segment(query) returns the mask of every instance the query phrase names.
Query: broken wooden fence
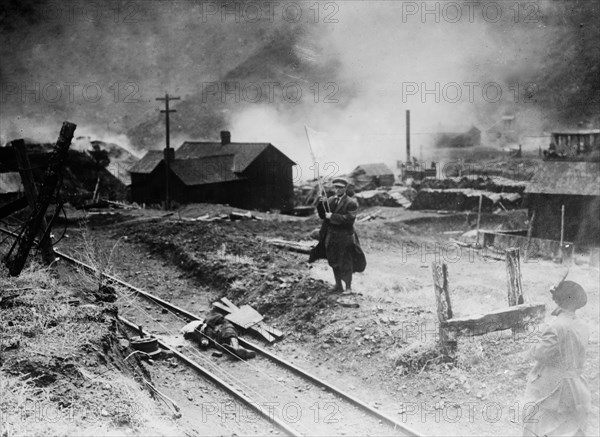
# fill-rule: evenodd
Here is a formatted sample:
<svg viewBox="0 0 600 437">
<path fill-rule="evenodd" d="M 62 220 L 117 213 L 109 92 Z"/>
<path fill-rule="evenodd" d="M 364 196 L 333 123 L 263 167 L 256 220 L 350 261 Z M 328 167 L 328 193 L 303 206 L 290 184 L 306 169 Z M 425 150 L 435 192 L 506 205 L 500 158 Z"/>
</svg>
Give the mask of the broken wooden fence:
<svg viewBox="0 0 600 437">
<path fill-rule="evenodd" d="M 506 264 L 508 283 L 508 300 L 509 308 L 496 310 L 485 314 L 455 318 L 452 311 L 449 289 L 448 270 L 446 264 L 437 262 L 432 263 L 432 269 L 439 327 L 439 347 L 444 358 L 448 360 L 455 360 L 458 336 L 477 336 L 484 335 L 490 332 L 512 329 L 514 334 L 524 331 L 526 326 L 543 322 L 545 315 L 545 304 L 525 304 L 522 290 L 519 253 L 519 249 L 511 248 L 506 251 Z"/>
<path fill-rule="evenodd" d="M 30 219 L 28 221 L 22 236 L 18 241 L 16 255 L 11 260 L 9 251 L 6 260 L 11 276 L 18 276 L 21 272 L 37 235 L 44 234 L 43 224 L 45 220 L 45 215 L 60 180 L 60 174 L 67 158 L 67 153 L 77 125 L 69 122 L 64 122 L 60 132 L 59 137 L 49 158 L 49 164 L 46 170 L 44 181 L 38 194 L 34 192 L 31 186 L 28 190 L 28 185 L 25 185 L 29 202 L 35 199 Z M 22 178 L 25 174 L 24 183 L 29 184 L 27 172 L 21 172 Z M 49 240 L 45 240 L 42 236 L 42 244 L 49 244 Z M 27 162 L 20 162 L 20 166 L 28 167 Z M 46 228 L 44 233 L 49 233 L 50 229 Z M 20 149 L 18 142 L 15 150 Z M 46 254 L 48 257 L 52 256 L 51 252 Z"/>
</svg>

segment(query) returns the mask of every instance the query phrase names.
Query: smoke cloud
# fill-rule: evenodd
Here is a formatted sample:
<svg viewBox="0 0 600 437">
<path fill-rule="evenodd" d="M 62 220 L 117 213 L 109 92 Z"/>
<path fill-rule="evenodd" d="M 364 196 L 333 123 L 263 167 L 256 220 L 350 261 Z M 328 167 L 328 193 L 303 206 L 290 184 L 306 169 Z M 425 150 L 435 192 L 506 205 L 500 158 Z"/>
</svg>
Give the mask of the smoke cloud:
<svg viewBox="0 0 600 437">
<path fill-rule="evenodd" d="M 404 111 L 411 109 L 414 154 L 422 153 L 424 158 L 436 157 L 432 139 L 437 131 L 463 131 L 475 125 L 483 131 L 498 123 L 504 114 L 516 114 L 520 134 L 539 135 L 545 130 L 561 127 L 591 126 L 599 122 L 600 93 L 599 2 L 555 0 L 517 2 L 369 2 L 155 1 L 38 2 L 9 0 L 0 17 L 2 43 L 0 49 L 0 141 L 26 136 L 38 141 L 53 141 L 64 119 L 78 123 L 77 135 L 93 135 L 95 139 L 115 143 L 140 151 L 165 147 L 163 104 L 154 99 L 167 93 L 182 99 L 171 104 L 177 112 L 171 115 L 171 143 L 176 147 L 184 140 L 216 140 L 220 129 L 231 129 L 233 141 L 272 142 L 299 164 L 303 178 L 311 176 L 310 157 L 303 125 L 328 134 L 325 160 L 335 162 L 343 173 L 364 162 L 394 162 L 404 158 Z"/>
</svg>

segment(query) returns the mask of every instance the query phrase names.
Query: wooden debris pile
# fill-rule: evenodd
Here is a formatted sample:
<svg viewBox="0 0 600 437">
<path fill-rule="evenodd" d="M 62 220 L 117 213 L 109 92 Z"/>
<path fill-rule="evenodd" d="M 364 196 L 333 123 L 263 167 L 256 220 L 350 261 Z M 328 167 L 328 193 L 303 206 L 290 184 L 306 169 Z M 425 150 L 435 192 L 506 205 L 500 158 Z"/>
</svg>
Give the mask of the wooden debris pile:
<svg viewBox="0 0 600 437">
<path fill-rule="evenodd" d="M 480 190 L 455 188 L 451 189 L 434 189 L 426 188 L 418 191 L 417 195 L 411 206 L 411 209 L 462 211 L 476 211 L 478 208 L 480 195 L 482 198 L 482 211 L 492 212 L 495 208 L 499 207 L 504 210 L 520 208 L 522 197 L 519 193 L 498 193 Z"/>
<path fill-rule="evenodd" d="M 353 185 L 356 192 L 360 192 L 368 190 L 373 190 L 379 187 L 391 187 L 395 181 L 395 177 L 391 169 L 386 165 L 382 163 L 377 163 L 373 164 L 366 164 L 360 165 L 353 170 L 348 177 L 349 180 Z"/>
<path fill-rule="evenodd" d="M 355 194 L 360 206 L 379 206 L 400 207 L 409 208 L 416 194 L 415 190 L 409 187 L 402 187 L 398 186 L 387 190 L 383 189 L 364 191 Z"/>
<path fill-rule="evenodd" d="M 465 177 L 451 177 L 443 179 L 430 178 L 426 178 L 422 181 L 413 184 L 413 188 L 420 189 L 471 189 L 487 191 L 497 193 L 503 192 L 506 193 L 510 192 L 522 194 L 527 186 L 527 181 L 517 181 L 501 177 L 463 176 Z"/>
<path fill-rule="evenodd" d="M 219 301 L 215 302 L 211 305 L 224 314 L 226 319 L 241 329 L 250 331 L 261 336 L 266 340 L 271 343 L 282 338 L 285 334 L 278 329 L 264 323 L 262 315 L 249 305 L 243 305 L 239 307 L 233 304 L 228 298 L 224 297 Z"/>
<path fill-rule="evenodd" d="M 244 212 L 233 211 L 228 214 L 218 214 L 212 217 L 208 213 L 197 217 L 193 218 L 180 217 L 181 220 L 186 221 L 196 222 L 198 221 L 202 222 L 225 221 L 250 220 L 263 220 L 263 218 L 258 216 L 253 215 L 251 212 Z"/>
</svg>

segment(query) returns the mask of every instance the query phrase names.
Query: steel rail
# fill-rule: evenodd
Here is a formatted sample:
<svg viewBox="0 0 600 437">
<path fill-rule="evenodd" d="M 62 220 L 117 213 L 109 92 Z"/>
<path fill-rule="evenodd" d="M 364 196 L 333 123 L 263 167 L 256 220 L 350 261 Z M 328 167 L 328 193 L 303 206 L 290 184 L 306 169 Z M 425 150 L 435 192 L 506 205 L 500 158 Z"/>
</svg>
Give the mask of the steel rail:
<svg viewBox="0 0 600 437">
<path fill-rule="evenodd" d="M 282 430 L 293 437 L 300 437 L 304 435 L 290 427 L 283 421 L 270 414 L 262 408 L 255 402 L 244 394 L 239 392 L 236 388 L 230 385 L 219 377 L 204 368 L 199 364 L 188 357 L 157 338 L 158 343 L 161 348 L 168 350 L 178 358 L 203 376 L 222 388 L 234 397 L 238 399 L 269 421 L 274 423 Z M 117 316 L 119 320 L 132 329 L 145 335 L 150 335 L 150 333 L 145 332 L 132 322 L 121 316 Z"/>
<path fill-rule="evenodd" d="M 408 437 L 418 437 L 423 436 L 414 430 L 391 417 L 375 409 L 348 393 L 335 387 L 312 374 L 287 361 L 280 358 L 267 351 L 256 344 L 239 337 L 240 344 L 247 348 L 251 349 L 283 367 L 338 396 L 357 407 L 366 411 L 370 414 L 393 426 L 395 430 L 399 430 Z M 151 301 L 180 314 L 191 320 L 202 320 L 202 317 L 186 310 L 136 287 L 111 275 L 105 274 L 107 278 L 123 286 L 127 287 Z M 85 269 L 93 271 L 92 267 L 61 252 L 55 249 L 56 254 L 62 258 Z"/>
</svg>

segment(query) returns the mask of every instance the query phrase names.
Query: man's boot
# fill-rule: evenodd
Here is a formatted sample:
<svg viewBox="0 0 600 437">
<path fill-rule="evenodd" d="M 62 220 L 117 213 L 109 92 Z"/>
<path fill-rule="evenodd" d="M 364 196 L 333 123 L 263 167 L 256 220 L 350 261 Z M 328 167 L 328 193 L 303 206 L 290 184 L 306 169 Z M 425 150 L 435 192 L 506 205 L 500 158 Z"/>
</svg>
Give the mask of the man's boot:
<svg viewBox="0 0 600 437">
<path fill-rule="evenodd" d="M 347 275 L 345 280 L 346 286 L 346 292 L 351 292 L 352 288 L 351 289 L 352 275 L 351 273 Z"/>
<path fill-rule="evenodd" d="M 343 292 L 343 288 L 341 274 L 340 274 L 338 269 L 333 269 L 336 284 L 334 287 L 332 291 L 337 292 Z"/>
</svg>

